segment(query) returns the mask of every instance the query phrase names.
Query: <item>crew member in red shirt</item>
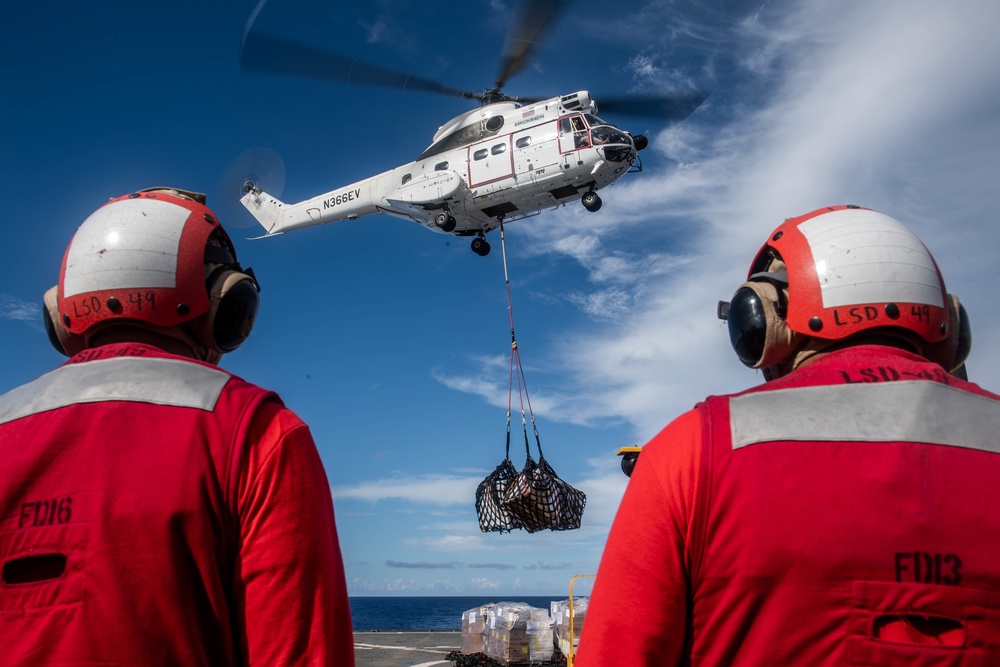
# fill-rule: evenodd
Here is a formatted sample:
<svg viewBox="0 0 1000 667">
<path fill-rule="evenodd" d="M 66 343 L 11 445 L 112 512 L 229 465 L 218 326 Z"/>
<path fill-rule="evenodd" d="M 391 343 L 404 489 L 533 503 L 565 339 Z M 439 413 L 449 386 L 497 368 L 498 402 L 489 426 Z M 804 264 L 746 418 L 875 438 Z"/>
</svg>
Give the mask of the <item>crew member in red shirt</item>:
<svg viewBox="0 0 1000 667">
<path fill-rule="evenodd" d="M 80 226 L 66 250 L 58 284 L 44 295 L 46 324 L 53 345 L 71 359 L 57 369 L 0 397 L 0 662 L 7 666 L 84 665 L 326 665 L 341 667 L 354 665 L 351 619 L 329 485 L 315 445 L 306 425 L 273 394 L 216 367 L 223 353 L 235 350 L 249 334 L 257 312 L 259 287 L 252 270 L 240 267 L 234 247 L 201 194 L 156 187 L 111 200 Z"/>
<path fill-rule="evenodd" d="M 996 479 L 1000 479 L 1000 398 L 961 378 L 971 341 L 965 311 L 949 293 L 929 251 L 904 225 L 882 214 L 854 206 L 833 206 L 785 221 L 772 233 L 753 262 L 747 280 L 720 309 L 740 361 L 763 372 L 767 383 L 736 395 L 711 397 L 676 419 L 643 448 L 621 504 L 603 554 L 578 649 L 577 667 L 701 665 L 979 665 L 1000 663 L 1000 557 L 1000 505 L 995 500 Z"/>
</svg>

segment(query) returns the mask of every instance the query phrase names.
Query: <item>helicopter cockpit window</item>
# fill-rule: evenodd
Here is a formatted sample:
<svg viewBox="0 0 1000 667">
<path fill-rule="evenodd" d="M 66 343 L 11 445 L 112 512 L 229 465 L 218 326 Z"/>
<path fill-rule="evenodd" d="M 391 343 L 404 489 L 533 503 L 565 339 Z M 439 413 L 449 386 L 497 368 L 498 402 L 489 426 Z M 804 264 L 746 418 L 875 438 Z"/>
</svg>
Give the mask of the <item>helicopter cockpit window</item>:
<svg viewBox="0 0 1000 667">
<path fill-rule="evenodd" d="M 492 146 L 491 151 L 492 155 L 498 155 L 504 153 L 507 149 L 507 143 L 496 144 L 496 145 Z"/>
<path fill-rule="evenodd" d="M 593 128 L 592 133 L 593 142 L 595 145 L 608 144 L 620 144 L 631 145 L 631 141 L 627 135 L 621 131 L 611 126 L 604 125 Z"/>
<path fill-rule="evenodd" d="M 584 114 L 584 116 L 591 128 L 602 125 L 609 125 L 614 126 L 600 118 L 592 114 Z"/>
<path fill-rule="evenodd" d="M 631 138 L 623 132 L 609 125 L 593 127 L 591 133 L 594 146 L 599 148 L 605 158 L 611 162 L 621 162 L 629 160 L 630 156 L 634 157 L 634 148 Z"/>
<path fill-rule="evenodd" d="M 405 184 L 409 182 L 412 178 L 412 174 L 408 173 L 404 175 L 403 176 L 401 180 L 401 184 Z"/>
<path fill-rule="evenodd" d="M 442 161 L 444 162 L 437 163 L 434 167 L 435 171 L 443 171 L 448 169 L 449 165 L 450 164 L 446 161 Z"/>
<path fill-rule="evenodd" d="M 525 136 L 520 138 L 516 142 L 516 148 L 525 148 L 531 144 L 531 136 Z"/>
<path fill-rule="evenodd" d="M 489 155 L 489 151 L 486 149 L 478 149 L 473 155 L 474 160 L 480 160 L 485 159 Z"/>
</svg>

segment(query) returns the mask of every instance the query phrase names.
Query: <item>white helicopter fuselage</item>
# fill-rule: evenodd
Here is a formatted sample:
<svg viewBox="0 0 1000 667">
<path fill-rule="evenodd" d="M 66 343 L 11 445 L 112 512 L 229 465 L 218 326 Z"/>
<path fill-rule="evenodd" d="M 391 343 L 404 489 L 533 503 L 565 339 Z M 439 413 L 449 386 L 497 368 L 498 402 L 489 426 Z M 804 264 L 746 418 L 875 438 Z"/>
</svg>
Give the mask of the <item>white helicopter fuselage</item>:
<svg viewBox="0 0 1000 667">
<path fill-rule="evenodd" d="M 524 105 L 508 101 L 490 104 L 457 117 L 439 129 L 430 146 L 416 161 L 292 205 L 282 202 L 247 181 L 241 202 L 263 226 L 267 237 L 298 229 L 380 213 L 407 218 L 436 231 L 457 235 L 481 237 L 504 222 L 521 218 L 582 198 L 590 211 L 600 207 L 600 199 L 593 192 L 607 186 L 632 169 L 636 159 L 636 142 L 626 133 L 596 117 L 596 106 L 585 91 Z"/>
</svg>

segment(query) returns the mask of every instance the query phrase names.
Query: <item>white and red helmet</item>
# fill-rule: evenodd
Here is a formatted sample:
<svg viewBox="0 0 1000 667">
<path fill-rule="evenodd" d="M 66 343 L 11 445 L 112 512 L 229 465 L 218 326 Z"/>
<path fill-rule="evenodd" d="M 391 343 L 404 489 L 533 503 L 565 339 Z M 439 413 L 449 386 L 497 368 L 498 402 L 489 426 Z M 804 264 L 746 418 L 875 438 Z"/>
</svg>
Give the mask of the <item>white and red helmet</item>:
<svg viewBox="0 0 1000 667">
<path fill-rule="evenodd" d="M 914 333 L 927 343 L 940 342 L 949 335 L 950 306 L 943 278 L 931 254 L 919 239 L 898 221 L 872 210 L 855 206 L 831 206 L 789 219 L 777 228 L 758 253 L 748 274 L 748 279 L 766 271 L 775 255 L 783 261 L 787 273 L 788 301 L 785 322 L 793 331 L 816 338 L 836 340 L 876 327 L 902 328 Z"/>
<path fill-rule="evenodd" d="M 162 329 L 196 322 L 189 333 L 209 350 L 220 353 L 234 350 L 248 335 L 257 311 L 259 286 L 250 268 L 245 271 L 238 264 L 234 246 L 212 211 L 204 205 L 204 196 L 174 189 L 152 188 L 113 199 L 89 216 L 79 228 L 65 251 L 56 296 L 60 341 L 65 352 L 66 342 L 121 319 Z"/>
<path fill-rule="evenodd" d="M 829 206 L 785 221 L 773 233 L 754 258 L 746 282 L 736 292 L 730 302 L 721 302 L 719 316 L 727 320 L 732 345 L 741 361 L 749 367 L 785 371 L 794 354 L 811 338 L 835 342 L 870 330 L 907 339 L 927 357 L 953 370 L 963 363 L 972 343 L 967 317 L 957 298 L 948 294 L 936 262 L 921 241 L 901 223 L 876 211 L 856 206 Z"/>
</svg>

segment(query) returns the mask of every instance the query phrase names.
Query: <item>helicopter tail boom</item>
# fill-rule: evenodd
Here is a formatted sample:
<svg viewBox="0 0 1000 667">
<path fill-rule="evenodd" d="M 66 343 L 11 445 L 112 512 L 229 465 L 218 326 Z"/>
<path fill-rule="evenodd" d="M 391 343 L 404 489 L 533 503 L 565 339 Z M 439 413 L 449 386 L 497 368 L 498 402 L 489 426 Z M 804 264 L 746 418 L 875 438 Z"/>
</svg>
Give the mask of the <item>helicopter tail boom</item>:
<svg viewBox="0 0 1000 667">
<path fill-rule="evenodd" d="M 288 204 L 265 192 L 249 180 L 245 185 L 241 203 L 257 220 L 265 230 L 265 236 L 274 236 L 289 231 L 344 220 L 351 220 L 378 212 L 370 198 L 370 179 L 296 204 Z"/>
</svg>

